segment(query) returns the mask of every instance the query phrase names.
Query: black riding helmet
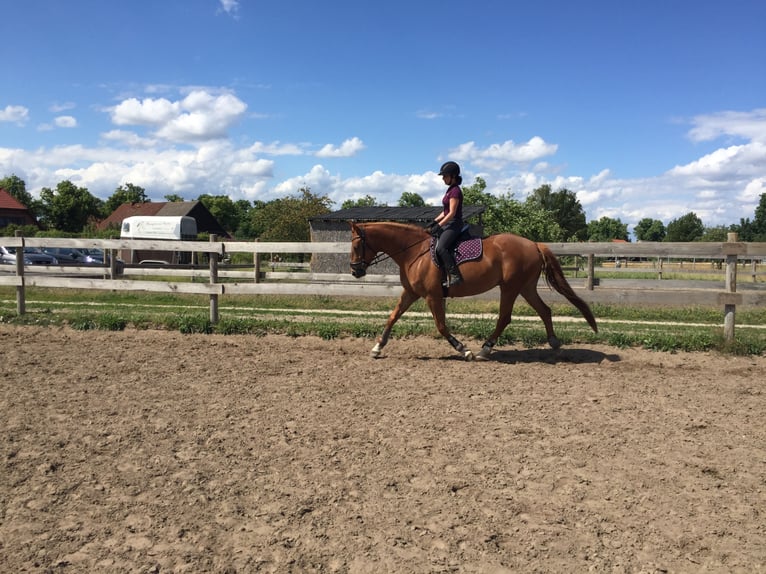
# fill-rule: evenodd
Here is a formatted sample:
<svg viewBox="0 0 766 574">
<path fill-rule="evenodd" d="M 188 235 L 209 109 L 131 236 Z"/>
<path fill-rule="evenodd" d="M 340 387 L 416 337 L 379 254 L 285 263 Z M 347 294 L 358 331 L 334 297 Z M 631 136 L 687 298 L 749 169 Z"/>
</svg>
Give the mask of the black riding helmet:
<svg viewBox="0 0 766 574">
<path fill-rule="evenodd" d="M 456 162 L 452 161 L 448 161 L 441 166 L 438 176 L 442 176 L 446 175 L 453 176 L 460 176 L 460 167 Z"/>
</svg>

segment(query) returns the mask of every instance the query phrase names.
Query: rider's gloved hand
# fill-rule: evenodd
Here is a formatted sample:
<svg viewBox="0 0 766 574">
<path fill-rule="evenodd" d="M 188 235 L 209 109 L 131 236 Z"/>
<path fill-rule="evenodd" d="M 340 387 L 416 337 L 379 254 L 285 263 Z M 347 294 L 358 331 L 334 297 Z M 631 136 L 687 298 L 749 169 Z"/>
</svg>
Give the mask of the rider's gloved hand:
<svg viewBox="0 0 766 574">
<path fill-rule="evenodd" d="M 442 229 L 440 225 L 435 221 L 433 221 L 427 226 L 426 231 L 431 235 L 437 237 L 441 234 Z"/>
</svg>

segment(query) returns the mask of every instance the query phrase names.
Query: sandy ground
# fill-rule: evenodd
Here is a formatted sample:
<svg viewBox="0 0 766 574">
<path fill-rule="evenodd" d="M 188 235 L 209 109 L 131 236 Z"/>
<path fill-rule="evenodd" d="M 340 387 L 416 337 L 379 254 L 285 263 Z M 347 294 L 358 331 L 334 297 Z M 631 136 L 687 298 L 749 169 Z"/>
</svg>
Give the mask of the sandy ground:
<svg viewBox="0 0 766 574">
<path fill-rule="evenodd" d="M 391 341 L 382 360 L 368 358 L 371 340 L 187 335 L 155 331 L 91 332 L 0 325 L 0 417 L 2 432 L 0 487 L 0 572 L 222 572 L 465 572 L 470 573 L 541 572 L 766 572 L 766 358 L 736 358 L 707 354 L 671 354 L 596 346 L 568 347 L 557 355 L 546 349 L 500 348 L 486 364 L 460 361 L 445 341 L 426 338 Z"/>
</svg>

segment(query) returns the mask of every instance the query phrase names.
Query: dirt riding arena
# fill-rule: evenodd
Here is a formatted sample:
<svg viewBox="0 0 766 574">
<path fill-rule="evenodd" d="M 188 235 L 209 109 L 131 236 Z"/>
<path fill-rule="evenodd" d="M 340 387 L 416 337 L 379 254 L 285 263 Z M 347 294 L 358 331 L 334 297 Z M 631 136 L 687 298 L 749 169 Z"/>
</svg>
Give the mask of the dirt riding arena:
<svg viewBox="0 0 766 574">
<path fill-rule="evenodd" d="M 671 354 L 596 346 L 572 346 L 557 354 L 546 349 L 501 348 L 485 364 L 459 361 L 446 341 L 426 338 L 392 340 L 383 359 L 369 359 L 370 340 L 237 336 L 195 336 L 155 331 L 92 332 L 0 325 L 0 416 L 2 431 L 0 486 L 0 572 L 80 572 L 199 573 L 285 572 L 398 573 L 441 572 L 489 573 L 546 572 L 766 572 L 766 357 L 733 358 L 710 354 Z"/>
</svg>

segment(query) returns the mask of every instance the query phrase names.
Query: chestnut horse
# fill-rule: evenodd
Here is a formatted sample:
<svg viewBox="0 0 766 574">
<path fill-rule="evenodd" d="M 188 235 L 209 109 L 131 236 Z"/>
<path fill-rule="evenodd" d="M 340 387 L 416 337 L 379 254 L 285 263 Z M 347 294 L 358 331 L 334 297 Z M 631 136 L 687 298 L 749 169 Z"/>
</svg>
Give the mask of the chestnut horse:
<svg viewBox="0 0 766 574">
<path fill-rule="evenodd" d="M 573 290 L 565 278 L 557 258 L 548 247 L 519 236 L 507 233 L 490 236 L 482 240 L 483 250 L 481 258 L 461 264 L 460 268 L 464 281 L 456 286 L 445 289 L 442 285 L 442 272 L 434 263 L 430 255 L 430 234 L 418 226 L 387 222 L 361 224 L 351 223 L 351 273 L 358 278 L 365 275 L 367 267 L 380 261 L 382 253 L 391 258 L 399 267 L 403 290 L 396 306 L 389 317 L 382 334 L 371 352 L 371 357 L 379 357 L 390 336 L 393 326 L 415 301 L 424 298 L 432 314 L 439 333 L 446 338 L 453 348 L 469 360 L 474 359 L 486 360 L 503 331 L 510 322 L 514 304 L 519 294 L 534 308 L 544 323 L 549 345 L 556 350 L 561 346 L 554 332 L 551 317 L 551 310 L 543 301 L 537 291 L 538 278 L 543 272 L 548 283 L 579 310 L 593 330 L 597 331 L 596 321 L 588 305 Z M 445 297 L 463 297 L 479 294 L 500 286 L 501 299 L 498 319 L 494 330 L 476 357 L 450 333 L 445 320 Z"/>
</svg>

